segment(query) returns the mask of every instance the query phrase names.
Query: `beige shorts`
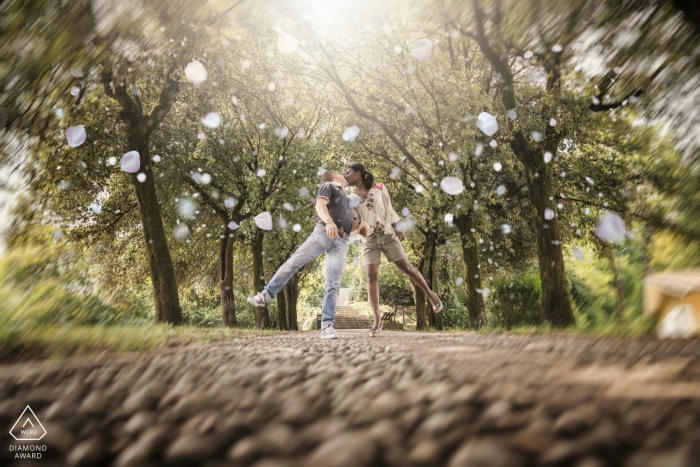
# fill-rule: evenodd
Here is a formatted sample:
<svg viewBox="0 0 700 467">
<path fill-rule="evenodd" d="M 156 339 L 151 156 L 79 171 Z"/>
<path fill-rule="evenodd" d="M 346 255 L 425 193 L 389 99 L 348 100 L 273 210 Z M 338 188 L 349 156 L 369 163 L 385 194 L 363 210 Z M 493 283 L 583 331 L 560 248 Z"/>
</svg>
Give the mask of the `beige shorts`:
<svg viewBox="0 0 700 467">
<path fill-rule="evenodd" d="M 381 253 L 383 252 L 389 262 L 395 262 L 408 257 L 406 253 L 397 237 L 393 234 L 377 234 L 376 233 L 367 237 L 367 241 L 361 244 L 361 251 L 364 265 L 371 264 L 380 264 Z"/>
</svg>

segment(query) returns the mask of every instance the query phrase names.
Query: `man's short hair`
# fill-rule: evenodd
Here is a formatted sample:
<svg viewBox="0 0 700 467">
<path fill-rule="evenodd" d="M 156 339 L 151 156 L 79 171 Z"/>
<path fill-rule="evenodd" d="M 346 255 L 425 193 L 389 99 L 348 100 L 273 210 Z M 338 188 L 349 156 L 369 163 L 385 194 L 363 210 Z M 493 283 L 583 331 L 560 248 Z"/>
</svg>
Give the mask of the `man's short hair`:
<svg viewBox="0 0 700 467">
<path fill-rule="evenodd" d="M 326 170 L 321 177 L 321 181 L 322 183 L 331 182 L 335 173 L 337 173 L 337 171 L 333 170 Z"/>
</svg>

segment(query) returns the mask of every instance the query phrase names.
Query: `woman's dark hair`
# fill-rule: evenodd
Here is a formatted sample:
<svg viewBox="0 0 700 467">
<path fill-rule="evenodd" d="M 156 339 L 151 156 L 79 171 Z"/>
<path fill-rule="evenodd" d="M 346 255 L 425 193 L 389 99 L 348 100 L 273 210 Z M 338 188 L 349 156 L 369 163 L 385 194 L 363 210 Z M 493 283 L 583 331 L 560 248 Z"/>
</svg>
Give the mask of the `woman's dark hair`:
<svg viewBox="0 0 700 467">
<path fill-rule="evenodd" d="M 365 189 L 369 189 L 373 187 L 374 181 L 374 177 L 372 173 L 366 170 L 363 164 L 359 163 L 355 163 L 347 166 L 354 171 L 359 171 L 365 187 Z"/>
</svg>

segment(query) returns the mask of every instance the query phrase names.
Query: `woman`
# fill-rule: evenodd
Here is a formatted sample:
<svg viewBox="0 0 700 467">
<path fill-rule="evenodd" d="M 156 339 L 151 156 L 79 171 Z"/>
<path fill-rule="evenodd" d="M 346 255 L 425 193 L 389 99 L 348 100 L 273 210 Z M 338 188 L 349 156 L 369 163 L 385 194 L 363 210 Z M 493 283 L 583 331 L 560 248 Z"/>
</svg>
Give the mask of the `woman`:
<svg viewBox="0 0 700 467">
<path fill-rule="evenodd" d="M 374 324 L 369 333 L 373 336 L 378 335 L 382 327 L 382 321 L 379 312 L 379 293 L 378 274 L 381 252 L 385 255 L 388 261 L 392 262 L 418 286 L 425 293 L 432 305 L 434 312 L 439 313 L 443 308 L 443 304 L 435 292 L 431 291 L 421 273 L 411 265 L 401 244 L 405 237 L 404 232 L 397 230 L 397 223 L 400 219 L 393 209 L 388 191 L 383 184 L 374 182 L 374 177 L 362 164 L 356 163 L 347 167 L 345 177 L 349 185 L 354 187 L 353 195 L 359 197 L 359 203 L 355 210 L 363 220 L 367 221 L 371 229 L 369 235 L 361 243 L 363 262 L 366 272 L 369 301 L 374 315 Z"/>
</svg>

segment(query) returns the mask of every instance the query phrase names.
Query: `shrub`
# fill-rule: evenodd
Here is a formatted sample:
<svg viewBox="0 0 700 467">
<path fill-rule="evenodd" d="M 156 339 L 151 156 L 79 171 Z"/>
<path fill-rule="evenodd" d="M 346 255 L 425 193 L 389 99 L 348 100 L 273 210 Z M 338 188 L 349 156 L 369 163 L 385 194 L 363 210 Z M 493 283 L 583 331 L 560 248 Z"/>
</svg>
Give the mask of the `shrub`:
<svg viewBox="0 0 700 467">
<path fill-rule="evenodd" d="M 490 310 L 495 326 L 504 327 L 508 329 L 519 326 L 530 326 L 540 324 L 540 307 L 541 287 L 539 275 L 535 273 L 504 276 L 496 280 L 488 301 Z"/>
</svg>

